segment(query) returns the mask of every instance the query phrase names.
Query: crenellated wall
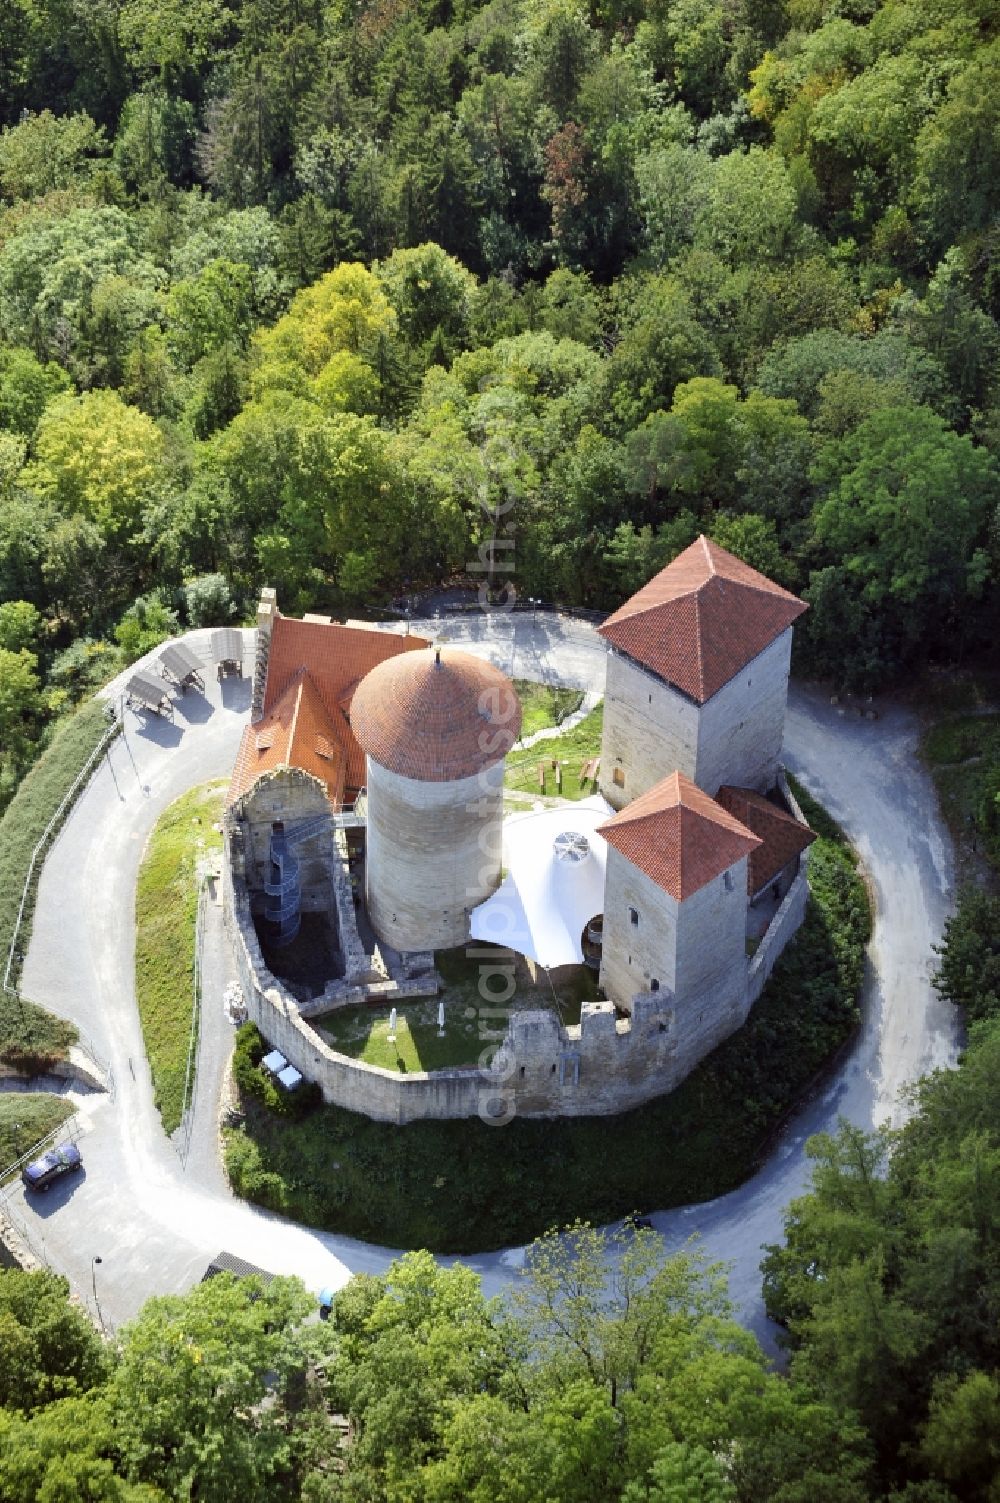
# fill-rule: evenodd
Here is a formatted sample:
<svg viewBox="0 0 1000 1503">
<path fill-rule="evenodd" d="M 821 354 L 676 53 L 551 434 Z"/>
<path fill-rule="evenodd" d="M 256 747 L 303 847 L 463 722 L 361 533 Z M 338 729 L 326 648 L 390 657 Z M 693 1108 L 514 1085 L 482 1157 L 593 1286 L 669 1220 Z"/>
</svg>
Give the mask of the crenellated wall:
<svg viewBox="0 0 1000 1503">
<path fill-rule="evenodd" d="M 513 1012 L 506 1035 L 497 1046 L 484 1046 L 484 1065 L 401 1075 L 342 1055 L 330 1048 L 301 1015 L 297 1002 L 266 968 L 254 931 L 245 887 L 226 876 L 224 909 L 248 1014 L 264 1035 L 307 1079 L 319 1083 L 325 1100 L 382 1121 L 401 1123 L 418 1120 L 475 1117 L 501 1124 L 515 1116 L 610 1115 L 631 1109 L 673 1089 L 688 1070 L 677 1050 L 677 1021 L 669 992 L 636 996 L 631 1019 L 619 1018 L 611 1003 L 584 1004 L 580 1024 L 563 1028 L 554 1011 Z"/>
</svg>

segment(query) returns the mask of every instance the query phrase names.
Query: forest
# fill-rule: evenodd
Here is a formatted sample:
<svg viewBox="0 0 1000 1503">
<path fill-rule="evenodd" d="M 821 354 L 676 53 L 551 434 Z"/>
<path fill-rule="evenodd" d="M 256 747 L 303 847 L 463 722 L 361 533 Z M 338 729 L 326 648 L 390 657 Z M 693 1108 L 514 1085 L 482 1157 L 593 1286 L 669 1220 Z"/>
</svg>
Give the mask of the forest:
<svg viewBox="0 0 1000 1503">
<path fill-rule="evenodd" d="M 702 531 L 807 599 L 795 670 L 862 694 L 915 682 L 925 668 L 988 664 L 1000 627 L 1000 18 L 992 0 L 78 0 L 0 0 L 0 812 L 53 736 L 98 735 L 74 710 L 119 669 L 178 628 L 246 619 L 261 583 L 276 585 L 282 608 L 365 616 L 450 581 L 485 583 L 487 595 L 610 610 Z M 786 1211 L 786 1244 L 765 1250 L 763 1290 L 784 1342 L 782 1374 L 728 1308 L 721 1271 L 690 1248 L 669 1258 L 654 1233 L 575 1230 L 536 1243 L 508 1300 L 487 1300 L 473 1271 L 410 1252 L 382 1276 L 351 1279 L 323 1323 L 300 1285 L 215 1282 L 149 1303 L 112 1343 L 100 1340 L 54 1274 L 0 1271 L 0 1500 L 4 1503 L 281 1503 L 864 1503 L 996 1503 L 1000 1495 L 1000 898 L 1000 773 L 976 753 L 979 876 L 947 927 L 937 984 L 969 1028 L 960 1064 L 912 1087 L 912 1118 L 899 1132 L 815 1139 L 813 1186 Z"/>
<path fill-rule="evenodd" d="M 0 808 L 62 716 L 100 682 L 178 626 L 242 618 L 265 581 L 287 609 L 360 613 L 469 572 L 496 594 L 610 610 L 701 530 L 800 593 L 812 606 L 798 635 L 798 669 L 867 692 L 933 662 L 975 658 L 998 629 L 998 181 L 1000 42 L 990 0 L 530 0 L 0 0 Z"/>
</svg>

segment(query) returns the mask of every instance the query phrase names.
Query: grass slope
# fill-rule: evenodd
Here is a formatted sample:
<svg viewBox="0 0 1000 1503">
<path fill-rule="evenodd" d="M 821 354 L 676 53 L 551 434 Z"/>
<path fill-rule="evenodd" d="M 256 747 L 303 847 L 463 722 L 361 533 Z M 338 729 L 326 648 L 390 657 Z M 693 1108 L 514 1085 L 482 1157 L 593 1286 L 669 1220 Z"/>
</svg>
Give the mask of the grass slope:
<svg viewBox="0 0 1000 1503">
<path fill-rule="evenodd" d="M 104 704 L 92 700 L 57 730 L 52 741 L 24 779 L 0 821 L 0 981 L 5 971 L 21 896 L 33 850 L 66 793 L 109 727 Z M 9 997 L 0 990 L 0 1059 L 27 1070 L 40 1069 L 56 1058 L 64 1058 L 77 1033 L 73 1025 L 20 998 Z M 19 938 L 19 951 L 26 953 L 30 933 L 35 890 L 31 890 Z M 40 864 L 34 874 L 36 883 L 40 872 Z"/>
<path fill-rule="evenodd" d="M 226 784 L 219 782 L 196 788 L 179 798 L 165 811 L 149 839 L 139 874 L 136 898 L 136 995 L 157 1106 L 168 1134 L 179 1126 L 192 1017 L 195 933 L 198 897 L 198 865 L 208 854 L 221 848 L 221 836 L 213 827 L 221 815 Z"/>
<path fill-rule="evenodd" d="M 266 1108 L 257 1093 L 244 1092 L 246 1127 L 227 1135 L 226 1165 L 237 1193 L 310 1224 L 399 1247 L 428 1247 L 435 1251 L 470 1252 L 524 1241 L 580 1215 L 602 1223 L 635 1208 L 667 1207 L 712 1198 L 737 1186 L 753 1171 L 772 1133 L 854 1030 L 871 914 L 853 854 L 827 816 L 803 793 L 804 810 L 822 831 L 809 857 L 812 898 L 804 926 L 781 960 L 745 1027 L 715 1051 L 673 1094 L 619 1117 L 548 1120 L 516 1119 L 501 1131 L 475 1119 L 394 1126 L 329 1106 L 294 1124 Z"/>
<path fill-rule="evenodd" d="M 74 1113 L 73 1104 L 60 1096 L 44 1093 L 19 1093 L 0 1096 L 0 1171 L 15 1162 Z"/>
<path fill-rule="evenodd" d="M 580 708 L 583 700 L 583 691 L 542 684 L 530 680 L 516 679 L 514 685 L 522 706 L 522 738 L 541 730 L 556 726 L 568 715 Z"/>
<path fill-rule="evenodd" d="M 505 787 L 525 792 L 558 795 L 571 799 L 580 799 L 597 791 L 596 784 L 591 781 L 581 784 L 579 775 L 584 762 L 600 755 L 604 705 L 599 705 L 573 729 L 523 752 L 514 751 L 506 762 Z M 552 763 L 554 759 L 564 763 L 562 789 L 557 788 Z M 539 787 L 538 768 L 541 762 L 546 772 L 544 789 Z"/>
</svg>

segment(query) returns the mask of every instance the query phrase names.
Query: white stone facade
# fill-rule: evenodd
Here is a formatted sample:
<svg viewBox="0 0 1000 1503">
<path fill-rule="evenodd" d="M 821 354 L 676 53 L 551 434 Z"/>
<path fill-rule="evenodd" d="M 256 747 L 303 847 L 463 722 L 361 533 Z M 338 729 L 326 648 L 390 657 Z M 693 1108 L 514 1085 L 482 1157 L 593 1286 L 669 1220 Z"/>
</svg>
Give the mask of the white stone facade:
<svg viewBox="0 0 1000 1503">
<path fill-rule="evenodd" d="M 369 918 L 378 937 L 400 951 L 455 948 L 469 939 L 469 912 L 497 889 L 501 872 L 503 762 L 463 779 L 446 782 L 417 781 L 387 770 L 371 758 L 367 759 L 367 803 L 366 892 Z"/>
<path fill-rule="evenodd" d="M 671 1008 L 671 1042 L 681 1079 L 701 1058 L 744 1021 L 747 1007 L 746 898 L 746 857 L 680 903 L 613 848 L 609 847 L 605 894 L 604 939 L 600 981 L 606 993 L 620 1009 L 631 1014 L 637 994 L 664 995 Z"/>
<path fill-rule="evenodd" d="M 707 701 L 702 706 L 615 648 L 608 653 L 600 780 L 601 791 L 616 810 L 624 807 L 675 770 L 681 771 L 712 797 L 726 783 L 767 792 L 776 780 L 783 735 L 792 635 L 790 627 Z"/>
</svg>

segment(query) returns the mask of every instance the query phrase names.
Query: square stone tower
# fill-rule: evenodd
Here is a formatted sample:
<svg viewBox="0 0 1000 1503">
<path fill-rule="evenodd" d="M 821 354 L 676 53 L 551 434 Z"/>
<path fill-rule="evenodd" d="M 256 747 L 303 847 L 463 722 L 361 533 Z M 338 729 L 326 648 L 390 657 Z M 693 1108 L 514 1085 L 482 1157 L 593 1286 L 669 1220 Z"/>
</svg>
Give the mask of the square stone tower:
<svg viewBox="0 0 1000 1503">
<path fill-rule="evenodd" d="M 807 608 L 800 600 L 702 536 L 605 621 L 598 630 L 609 644 L 600 779 L 601 792 L 619 810 L 677 768 L 711 796 L 725 783 L 766 791 L 775 783 L 783 736 L 793 623 Z"/>
<path fill-rule="evenodd" d="M 681 773 L 675 771 L 598 829 L 608 843 L 600 982 L 610 1000 L 630 1014 L 637 994 L 666 993 L 672 1005 L 670 1028 L 679 1079 L 744 1020 L 748 1009 L 746 935 L 748 858 L 763 842 Z"/>
</svg>

